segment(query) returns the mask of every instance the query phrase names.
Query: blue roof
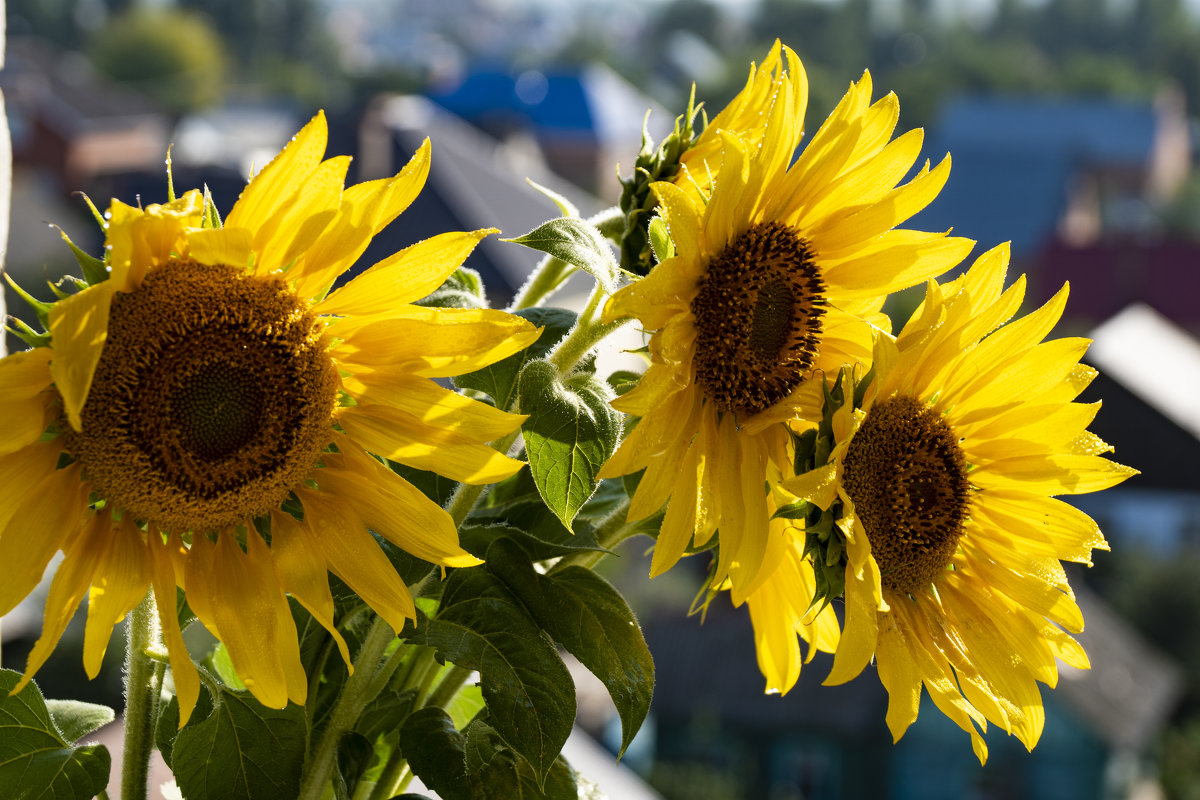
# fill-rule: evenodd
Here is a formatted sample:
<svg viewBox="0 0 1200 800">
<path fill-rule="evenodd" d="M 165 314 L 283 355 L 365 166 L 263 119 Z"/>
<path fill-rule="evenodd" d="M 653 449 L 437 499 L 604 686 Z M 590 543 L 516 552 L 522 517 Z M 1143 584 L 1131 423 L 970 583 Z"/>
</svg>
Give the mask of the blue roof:
<svg viewBox="0 0 1200 800">
<path fill-rule="evenodd" d="M 938 198 L 909 224 L 913 227 L 928 230 L 954 229 L 955 234 L 976 239 L 984 249 L 1011 240 L 1014 257 L 1029 256 L 1051 239 L 1066 207 L 1071 179 L 1079 169 L 1096 164 L 1144 164 L 1149 157 L 1154 143 L 1155 116 L 1152 104 L 1106 100 L 966 97 L 951 101 L 933 127 L 926 153 L 935 164 L 947 151 L 953 156 L 950 178 Z"/>
<path fill-rule="evenodd" d="M 507 117 L 521 121 L 533 128 L 543 131 L 594 133 L 595 124 L 581 76 L 578 72 L 560 71 L 529 71 L 517 74 L 495 69 L 478 69 L 468 74 L 457 85 L 427 93 L 429 98 L 448 110 L 469 121 L 478 122 Z"/>
<path fill-rule="evenodd" d="M 1077 98 L 987 97 L 969 96 L 955 99 L 947 105 L 935 127 L 942 138 L 954 148 L 965 144 L 995 146 L 1004 145 L 1023 149 L 1044 148 L 1071 152 L 1086 160 L 1142 164 L 1150 155 L 1155 139 L 1156 121 L 1154 109 L 1150 101 L 1129 101 Z"/>
</svg>

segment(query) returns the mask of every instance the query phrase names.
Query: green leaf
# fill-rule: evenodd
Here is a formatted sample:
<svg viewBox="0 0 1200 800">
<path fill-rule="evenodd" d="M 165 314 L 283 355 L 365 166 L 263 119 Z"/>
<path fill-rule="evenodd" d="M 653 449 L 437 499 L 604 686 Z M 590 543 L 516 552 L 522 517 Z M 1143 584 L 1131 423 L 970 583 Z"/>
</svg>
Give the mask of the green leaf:
<svg viewBox="0 0 1200 800">
<path fill-rule="evenodd" d="M 222 642 L 218 642 L 216 646 L 206 660 L 206 664 L 209 668 L 222 682 L 226 686 L 237 691 L 246 691 L 246 686 L 237 674 L 227 647 Z"/>
<path fill-rule="evenodd" d="M 281 797 L 294 797 L 298 794 L 301 770 L 304 764 L 306 737 L 305 713 L 303 707 L 291 703 L 281 711 L 264 707 L 248 693 L 223 691 L 210 716 L 198 722 L 189 722 L 177 736 L 173 748 L 172 766 L 180 789 L 188 800 L 222 800 L 235 797 L 250 800 L 275 800 Z"/>
<path fill-rule="evenodd" d="M 524 350 L 482 369 L 453 378 L 456 388 L 480 391 L 491 397 L 497 408 L 509 409 L 516 396 L 518 376 L 527 362 L 542 357 L 569 332 L 576 322 L 576 313 L 564 309 L 549 307 L 535 307 L 519 310 L 513 313 L 528 320 L 534 325 L 543 329 L 537 341 Z"/>
<path fill-rule="evenodd" d="M 539 778 L 544 778 L 571 731 L 576 713 L 573 681 L 551 640 L 530 617 L 529 612 L 493 574 L 480 568 L 455 570 L 448 579 L 440 614 L 419 624 L 409 642 L 432 645 L 444 657 L 459 666 L 479 671 L 482 693 L 491 723 L 508 744 L 533 767 Z"/>
<path fill-rule="evenodd" d="M 115 719 L 115 711 L 107 706 L 72 700 L 45 700 L 46 706 L 56 727 L 61 733 L 64 740 L 68 742 L 74 742 L 110 723 Z"/>
<path fill-rule="evenodd" d="M 18 800 L 88 800 L 107 787 L 111 763 L 107 749 L 100 745 L 74 747 L 57 731 L 41 692 L 33 683 L 26 685 L 19 693 L 9 696 L 21 678 L 21 674 L 10 670 L 0 670 L 0 786 L 5 788 L 5 796 Z"/>
<path fill-rule="evenodd" d="M 336 800 L 351 800 L 359 781 L 359 777 L 365 772 L 374 755 L 373 744 L 364 736 L 354 731 L 350 731 L 343 735 L 338 745 L 336 756 L 336 767 L 333 783 Z"/>
<path fill-rule="evenodd" d="M 562 216 L 567 217 L 580 217 L 578 208 L 567 198 L 561 194 L 526 177 L 526 183 L 535 190 L 552 201 L 559 209 Z"/>
<path fill-rule="evenodd" d="M 560 519 L 551 512 L 537 496 L 490 510 L 496 512 L 478 520 L 479 524 L 467 524 L 460 531 L 461 546 L 479 558 L 485 557 L 487 548 L 498 535 L 507 535 L 521 541 L 535 559 L 551 558 L 582 550 L 602 550 L 596 539 L 594 528 L 587 521 L 576 520 L 571 530 L 564 529 Z"/>
<path fill-rule="evenodd" d="M 454 308 L 487 308 L 488 304 L 482 280 L 478 271 L 465 267 L 460 267 L 446 279 L 442 285 L 428 296 L 417 301 L 416 305 L 431 307 Z"/>
<path fill-rule="evenodd" d="M 466 783 L 465 756 L 465 738 L 457 731 L 452 720 L 442 709 L 435 707 L 426 707 L 411 714 L 400 729 L 400 747 L 411 768 L 424 784 L 446 800 L 454 800 L 465 797 L 470 800 Z"/>
<path fill-rule="evenodd" d="M 560 217 L 544 223 L 525 235 L 507 241 L 523 245 L 555 257 L 566 263 L 584 270 L 593 275 L 606 292 L 611 293 L 617 286 L 619 270 L 616 260 L 608 243 L 594 226 L 580 219 L 571 217 Z"/>
<path fill-rule="evenodd" d="M 172 760 L 174 744 L 179 732 L 179 710 L 177 697 L 171 696 L 167 702 L 160 705 L 159 717 L 155 728 L 155 745 L 163 756 L 164 760 L 168 767 L 172 767 Z M 200 692 L 193 714 L 193 719 L 200 720 L 208 716 L 212 709 L 212 700 L 208 692 Z"/>
<path fill-rule="evenodd" d="M 414 773 L 432 790 L 445 800 L 578 800 L 577 776 L 564 759 L 558 757 L 550 767 L 543 785 L 525 761 L 515 755 L 495 729 L 478 718 L 461 734 L 443 709 L 428 707 L 414 713 L 405 723 L 400 736 L 401 747 Z"/>
<path fill-rule="evenodd" d="M 379 737 L 397 730 L 413 709 L 416 693 L 413 689 L 402 690 L 389 685 L 374 699 L 366 707 L 360 715 L 355 725 L 355 730 L 370 741 L 374 741 Z"/>
<path fill-rule="evenodd" d="M 488 551 L 485 568 L 495 573 L 526 606 L 537 623 L 605 684 L 622 721 L 622 752 L 629 745 L 648 713 L 654 686 L 654 668 L 652 658 L 634 614 L 619 592 L 603 578 L 585 567 L 569 567 L 551 575 L 541 575 L 534 569 L 525 552 L 511 540 L 498 539 Z"/>
<path fill-rule="evenodd" d="M 575 516 L 596 490 L 599 471 L 614 451 L 621 427 L 621 415 L 608 404 L 614 396 L 607 384 L 590 375 L 576 375 L 564 381 L 559 379 L 557 369 L 547 361 L 533 361 L 522 370 L 519 385 L 520 411 L 528 416 L 522 427 L 531 474 L 543 500 L 569 530 Z"/>
</svg>

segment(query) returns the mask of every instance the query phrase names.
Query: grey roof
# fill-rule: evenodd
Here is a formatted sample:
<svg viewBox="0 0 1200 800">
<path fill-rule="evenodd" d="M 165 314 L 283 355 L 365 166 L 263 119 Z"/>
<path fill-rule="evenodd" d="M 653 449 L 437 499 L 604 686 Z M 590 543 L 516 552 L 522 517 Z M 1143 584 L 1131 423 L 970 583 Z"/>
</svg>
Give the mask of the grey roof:
<svg viewBox="0 0 1200 800">
<path fill-rule="evenodd" d="M 1183 690 L 1183 673 L 1175 663 L 1159 652 L 1086 587 L 1075 587 L 1076 599 L 1086 621 L 1086 629 L 1075 637 L 1089 655 L 1091 668 L 1083 671 L 1060 663 L 1060 679 L 1057 692 L 1071 710 L 1087 723 L 1113 748 L 1144 751 L 1167 720 Z"/>
<path fill-rule="evenodd" d="M 1145 304 L 1132 304 L 1091 331 L 1093 341 L 1086 358 L 1103 373 L 1196 438 L 1200 439 L 1200 381 L 1200 341 Z"/>
<path fill-rule="evenodd" d="M 423 97 L 395 96 L 381 99 L 374 114 L 364 124 L 364 139 L 380 139 L 370 153 L 367 146 L 360 148 L 361 171 L 358 180 L 369 180 L 399 170 L 427 136 L 432 139 L 432 162 L 427 184 L 414 204 L 378 237 L 360 261 L 362 265 L 404 246 L 444 231 L 499 227 L 502 237 L 515 237 L 560 214 L 555 204 L 526 183 L 528 178 L 569 198 L 585 217 L 601 207 L 598 200 L 550 173 L 532 150 L 513 143 L 504 144 L 488 136 Z M 503 243 L 495 236 L 485 239 L 466 264 L 480 271 L 496 306 L 520 286 L 539 259 L 539 254 L 518 245 Z"/>
</svg>

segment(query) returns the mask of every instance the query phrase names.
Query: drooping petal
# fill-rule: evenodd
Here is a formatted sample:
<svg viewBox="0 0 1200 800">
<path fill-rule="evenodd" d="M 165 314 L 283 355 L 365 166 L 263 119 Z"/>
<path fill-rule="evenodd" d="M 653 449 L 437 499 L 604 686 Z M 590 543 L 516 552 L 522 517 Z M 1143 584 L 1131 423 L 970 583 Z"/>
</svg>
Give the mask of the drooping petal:
<svg viewBox="0 0 1200 800">
<path fill-rule="evenodd" d="M 416 618 L 415 606 L 407 588 L 355 512 L 354 507 L 342 508 L 326 499 L 321 492 L 301 492 L 301 500 L 305 510 L 305 536 L 310 545 L 315 546 L 333 572 L 398 632 L 402 630 L 407 620 Z"/>
<path fill-rule="evenodd" d="M 77 432 L 82 426 L 81 415 L 106 338 L 111 300 L 115 287 L 112 280 L 88 288 L 56 303 L 49 313 L 49 329 L 54 345 L 50 363 L 50 374 L 61 397 L 70 424 Z"/>
<path fill-rule="evenodd" d="M 151 585 L 151 557 L 146 540 L 146 534 L 128 519 L 115 523 L 109 514 L 101 512 L 95 515 L 96 522 L 80 536 L 80 541 L 92 537 L 97 541 L 90 546 L 98 548 L 94 574 L 88 594 L 88 613 L 84 639 L 84 667 L 90 679 L 98 675 L 113 629 L 144 597 Z"/>
</svg>

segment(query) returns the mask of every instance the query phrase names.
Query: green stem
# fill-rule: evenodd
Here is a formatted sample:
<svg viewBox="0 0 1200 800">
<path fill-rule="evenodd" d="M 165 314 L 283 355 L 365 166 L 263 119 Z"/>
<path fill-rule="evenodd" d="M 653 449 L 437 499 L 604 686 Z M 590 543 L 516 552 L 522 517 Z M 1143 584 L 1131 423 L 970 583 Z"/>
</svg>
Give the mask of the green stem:
<svg viewBox="0 0 1200 800">
<path fill-rule="evenodd" d="M 533 307 L 554 293 L 577 268 L 553 256 L 547 256 L 538 265 L 514 298 L 509 308 L 512 311 Z"/>
<path fill-rule="evenodd" d="M 303 775 L 298 800 L 320 800 L 331 779 L 336 763 L 337 750 L 344 735 L 351 730 L 364 709 L 386 684 L 386 678 L 380 683 L 378 679 L 388 666 L 381 668 L 380 661 L 388 646 L 395 637 L 393 630 L 382 618 L 376 616 L 356 659 L 353 673 L 347 680 L 333 709 L 317 749 L 311 758 Z M 389 659 L 390 670 L 394 670 L 400 660 Z"/>
<path fill-rule="evenodd" d="M 149 591 L 130 615 L 127 629 L 128 639 L 125 670 L 126 686 L 126 697 L 121 794 L 122 800 L 146 800 L 148 793 L 148 778 L 150 757 L 153 747 L 164 666 L 161 661 L 151 657 L 149 650 L 162 648 L 161 634 L 153 592 Z"/>
<path fill-rule="evenodd" d="M 609 324 L 600 323 L 596 318 L 596 312 L 607 293 L 598 283 L 590 295 L 586 306 L 579 316 L 575 326 L 567 336 L 546 357 L 557 369 L 560 376 L 565 377 L 601 340 L 624 324 L 627 320 L 619 320 Z"/>
<path fill-rule="evenodd" d="M 402 756 L 390 760 L 380 776 L 368 800 L 387 800 L 403 790 L 411 779 L 412 775 L 408 762 Z"/>
<path fill-rule="evenodd" d="M 444 675 L 437 688 L 429 697 L 425 704 L 426 706 L 444 708 L 464 686 L 466 682 L 474 671 L 453 664 L 448 672 Z"/>
</svg>

